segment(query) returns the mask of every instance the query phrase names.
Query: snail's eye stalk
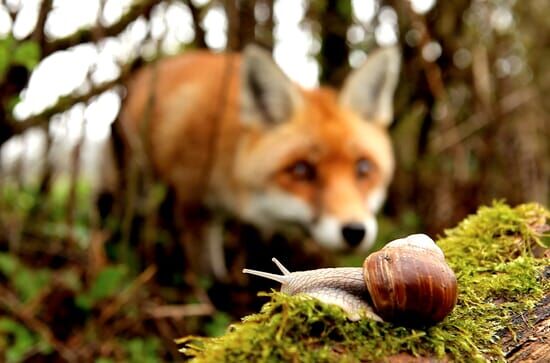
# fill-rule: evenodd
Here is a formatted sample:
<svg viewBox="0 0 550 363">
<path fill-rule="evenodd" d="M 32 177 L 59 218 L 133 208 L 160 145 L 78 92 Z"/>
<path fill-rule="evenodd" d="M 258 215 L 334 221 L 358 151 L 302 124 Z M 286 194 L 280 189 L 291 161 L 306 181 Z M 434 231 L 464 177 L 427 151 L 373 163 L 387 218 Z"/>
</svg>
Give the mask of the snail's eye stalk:
<svg viewBox="0 0 550 363">
<path fill-rule="evenodd" d="M 283 264 L 274 257 L 273 256 L 272 260 L 282 273 L 286 276 L 286 275 L 290 275 L 291 273 Z"/>
<path fill-rule="evenodd" d="M 276 281 L 283 284 L 288 282 L 288 277 L 291 273 L 283 264 L 274 257 L 271 259 L 283 274 L 284 275 L 278 275 L 266 272 L 250 269 L 243 269 L 242 272 L 248 274 L 257 276 Z"/>
<path fill-rule="evenodd" d="M 282 284 L 286 283 L 287 279 L 285 275 L 278 275 L 266 272 L 250 269 L 243 269 L 242 271 L 243 273 L 257 276 L 276 281 Z"/>
</svg>

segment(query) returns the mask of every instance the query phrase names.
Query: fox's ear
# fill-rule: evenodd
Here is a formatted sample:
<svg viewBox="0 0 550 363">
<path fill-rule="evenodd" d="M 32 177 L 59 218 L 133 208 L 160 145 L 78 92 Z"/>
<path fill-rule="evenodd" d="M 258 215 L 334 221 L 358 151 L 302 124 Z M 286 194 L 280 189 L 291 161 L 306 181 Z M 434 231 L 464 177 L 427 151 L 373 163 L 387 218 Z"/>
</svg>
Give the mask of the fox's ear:
<svg viewBox="0 0 550 363">
<path fill-rule="evenodd" d="M 340 103 L 356 112 L 367 120 L 379 123 L 384 126 L 388 126 L 392 122 L 393 116 L 393 98 L 399 75 L 401 56 L 397 47 L 389 47 L 377 50 L 369 56 L 364 65 L 352 72 L 345 81 L 344 85 L 339 97 Z"/>
<path fill-rule="evenodd" d="M 260 122 L 266 124 L 276 124 L 284 121 L 290 118 L 301 100 L 301 96 L 299 90 L 274 62 L 269 53 L 257 46 L 250 45 L 245 48 L 243 56 L 243 62 L 241 68 L 241 117 L 245 123 L 249 123 Z"/>
</svg>

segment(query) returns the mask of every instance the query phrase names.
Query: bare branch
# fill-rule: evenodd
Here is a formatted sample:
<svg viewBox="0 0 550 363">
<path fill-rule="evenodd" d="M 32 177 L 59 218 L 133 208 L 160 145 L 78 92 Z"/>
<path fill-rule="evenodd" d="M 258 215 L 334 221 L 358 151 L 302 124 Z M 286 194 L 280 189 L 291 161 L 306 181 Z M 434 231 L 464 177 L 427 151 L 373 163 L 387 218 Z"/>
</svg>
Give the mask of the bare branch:
<svg viewBox="0 0 550 363">
<path fill-rule="evenodd" d="M 43 322 L 37 318 L 25 308 L 25 307 L 13 293 L 0 285 L 0 307 L 2 307 L 22 321 L 24 324 L 39 335 L 55 349 L 67 362 L 77 362 L 77 357 L 76 352 L 67 347 L 55 337 L 50 328 Z"/>
<path fill-rule="evenodd" d="M 146 308 L 146 312 L 152 317 L 156 319 L 170 318 L 173 319 L 181 319 L 186 317 L 195 316 L 210 316 L 215 313 L 215 309 L 213 305 L 209 303 L 198 303 L 196 304 L 170 305 L 151 306 Z"/>
<path fill-rule="evenodd" d="M 44 0 L 41 6 L 36 28 L 31 37 L 41 45 L 43 58 L 59 50 L 66 49 L 84 42 L 91 41 L 97 42 L 101 38 L 117 35 L 133 21 L 141 15 L 148 17 L 153 7 L 163 0 L 147 0 L 135 1 L 124 15 L 115 23 L 106 27 L 99 25 L 89 29 L 82 30 L 68 37 L 55 40 L 51 42 L 46 41 L 44 35 L 44 26 L 53 0 Z M 127 65 L 119 78 L 93 87 L 89 92 L 81 95 L 71 95 L 60 98 L 56 104 L 38 114 L 21 121 L 14 120 L 12 116 L 0 106 L 0 126 L 2 126 L 0 141 L 0 145 L 14 135 L 21 133 L 30 128 L 47 124 L 51 116 L 66 111 L 76 103 L 85 102 L 117 85 L 128 76 L 131 65 Z M 0 99 L 8 99 L 13 95 L 18 93 L 21 89 L 0 89 Z M 5 82 L 6 86 L 10 82 Z"/>
<path fill-rule="evenodd" d="M 53 115 L 67 111 L 70 108 L 74 105 L 81 102 L 85 102 L 98 95 L 120 84 L 129 76 L 131 67 L 125 67 L 120 76 L 113 80 L 94 86 L 89 92 L 78 95 L 69 95 L 60 98 L 56 104 L 38 114 L 23 120 L 19 121 L 12 119 L 10 120 L 10 124 L 13 128 L 14 134 L 19 134 L 30 128 L 46 124 Z"/>
<path fill-rule="evenodd" d="M 98 35 L 104 37 L 115 36 L 125 29 L 129 24 L 142 15 L 148 17 L 153 7 L 163 0 L 143 0 L 134 2 L 126 13 L 115 23 L 109 26 L 105 27 L 98 24 L 94 27 L 87 29 L 83 29 L 67 37 L 54 40 L 54 41 L 44 44 L 43 53 L 43 58 L 59 50 L 63 50 L 82 43 L 97 40 Z"/>
<path fill-rule="evenodd" d="M 53 0 L 43 0 L 41 4 L 39 12 L 37 21 L 34 32 L 31 34 L 30 38 L 34 41 L 38 43 L 42 49 L 45 43 L 44 30 L 45 25 L 47 17 L 51 9 Z"/>
</svg>

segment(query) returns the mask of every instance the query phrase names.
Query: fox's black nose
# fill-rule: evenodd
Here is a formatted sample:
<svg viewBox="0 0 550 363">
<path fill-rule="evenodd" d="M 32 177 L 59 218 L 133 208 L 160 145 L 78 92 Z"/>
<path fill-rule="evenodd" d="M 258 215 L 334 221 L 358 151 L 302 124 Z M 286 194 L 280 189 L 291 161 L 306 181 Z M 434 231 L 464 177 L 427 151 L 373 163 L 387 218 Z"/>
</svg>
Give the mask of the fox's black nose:
<svg viewBox="0 0 550 363">
<path fill-rule="evenodd" d="M 355 247 L 359 245 L 363 240 L 366 234 L 366 230 L 364 225 L 361 223 L 353 222 L 344 225 L 342 229 L 342 234 L 345 241 L 350 247 Z"/>
</svg>

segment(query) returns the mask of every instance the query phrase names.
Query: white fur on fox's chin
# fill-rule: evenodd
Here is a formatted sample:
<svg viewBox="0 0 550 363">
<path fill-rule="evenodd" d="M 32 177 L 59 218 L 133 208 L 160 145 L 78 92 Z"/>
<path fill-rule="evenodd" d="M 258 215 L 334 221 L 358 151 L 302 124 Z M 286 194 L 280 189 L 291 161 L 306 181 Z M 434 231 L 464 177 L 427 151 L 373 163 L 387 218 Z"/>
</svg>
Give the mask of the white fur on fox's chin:
<svg viewBox="0 0 550 363">
<path fill-rule="evenodd" d="M 315 241 L 324 247 L 333 250 L 344 250 L 349 248 L 349 247 L 343 238 L 342 232 L 345 222 L 330 216 L 324 216 L 311 228 L 311 233 Z M 377 224 L 376 220 L 373 216 L 369 216 L 362 221 L 363 224 L 366 230 L 366 234 L 364 240 L 354 249 L 357 251 L 366 251 L 371 248 L 375 240 L 377 232 Z"/>
</svg>

